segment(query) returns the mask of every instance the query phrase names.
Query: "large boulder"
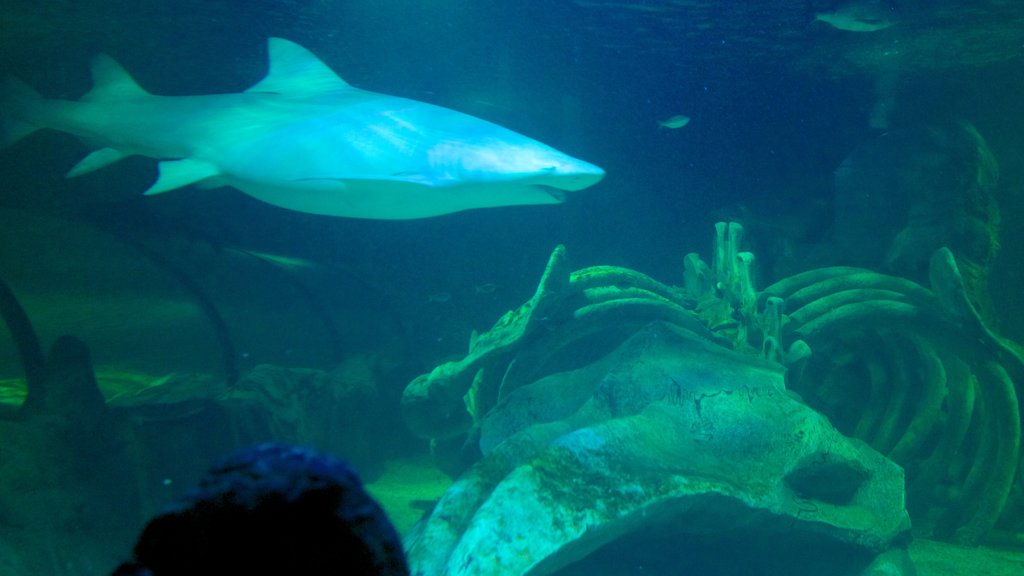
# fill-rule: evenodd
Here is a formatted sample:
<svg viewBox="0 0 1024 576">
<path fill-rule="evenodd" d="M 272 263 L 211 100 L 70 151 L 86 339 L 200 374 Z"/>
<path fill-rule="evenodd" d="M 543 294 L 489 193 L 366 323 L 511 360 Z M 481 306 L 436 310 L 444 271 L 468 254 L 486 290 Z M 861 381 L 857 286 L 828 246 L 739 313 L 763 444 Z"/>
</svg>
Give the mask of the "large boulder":
<svg viewBox="0 0 1024 576">
<path fill-rule="evenodd" d="M 412 572 L 424 576 L 573 574 L 601 570 L 671 569 L 675 573 L 898 574 L 909 564 L 890 560 L 909 530 L 901 469 L 866 445 L 839 434 L 827 419 L 785 391 L 782 367 L 720 346 L 676 325 L 653 321 L 596 361 L 500 392 L 499 402 L 478 421 L 470 441 L 478 443 L 480 458 L 454 482 L 429 515 L 409 535 L 406 542 Z"/>
</svg>

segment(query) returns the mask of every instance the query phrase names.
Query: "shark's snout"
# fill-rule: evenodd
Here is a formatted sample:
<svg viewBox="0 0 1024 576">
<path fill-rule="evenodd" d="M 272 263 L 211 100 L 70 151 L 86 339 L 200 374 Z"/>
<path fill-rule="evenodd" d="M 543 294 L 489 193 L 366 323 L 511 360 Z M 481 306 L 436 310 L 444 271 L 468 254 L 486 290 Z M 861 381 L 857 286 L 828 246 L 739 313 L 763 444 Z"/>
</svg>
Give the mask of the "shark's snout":
<svg viewBox="0 0 1024 576">
<path fill-rule="evenodd" d="M 578 191 L 594 185 L 601 181 L 605 175 L 605 171 L 598 166 L 576 159 L 570 159 L 572 161 L 556 168 L 546 184 L 565 191 Z"/>
<path fill-rule="evenodd" d="M 571 176 L 571 190 L 580 190 L 594 185 L 601 181 L 605 175 L 605 171 L 601 168 L 595 165 L 581 162 L 585 167 L 579 170 Z"/>
</svg>

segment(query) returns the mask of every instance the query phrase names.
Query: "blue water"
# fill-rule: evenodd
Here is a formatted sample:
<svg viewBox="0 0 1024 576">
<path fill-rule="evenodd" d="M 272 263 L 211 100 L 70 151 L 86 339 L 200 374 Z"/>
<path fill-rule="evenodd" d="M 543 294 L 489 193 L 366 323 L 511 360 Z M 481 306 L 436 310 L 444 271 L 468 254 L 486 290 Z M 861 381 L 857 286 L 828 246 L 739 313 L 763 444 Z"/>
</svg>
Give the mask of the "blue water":
<svg viewBox="0 0 1024 576">
<path fill-rule="evenodd" d="M 311 49 L 354 86 L 443 105 L 497 122 L 606 168 L 607 180 L 563 206 L 486 210 L 415 222 L 360 222 L 286 213 L 230 191 L 179 194 L 152 202 L 173 226 L 183 226 L 237 244 L 343 264 L 409 291 L 454 292 L 474 284 L 494 283 L 508 299 L 482 311 L 485 319 L 529 294 L 546 256 L 556 244 L 565 242 L 576 265 L 608 263 L 628 265 L 666 279 L 676 277 L 682 253 L 707 247 L 711 223 L 747 207 L 779 213 L 791 202 L 825 204 L 833 170 L 859 138 L 868 136 L 863 114 L 871 99 L 871 83 L 855 74 L 834 80 L 787 70 L 789 60 L 803 56 L 816 42 L 836 42 L 832 31 L 810 26 L 806 9 L 752 2 L 731 9 L 705 8 L 693 14 L 668 3 L 647 3 L 663 12 L 546 2 L 179 2 L 31 4 L 15 2 L 15 35 L 6 41 L 2 65 L 49 96 L 76 97 L 89 88 L 88 61 L 101 50 L 117 58 L 151 92 L 171 95 L 238 91 L 254 83 L 265 72 L 265 39 L 272 35 L 289 38 Z M 152 164 L 131 161 L 81 180 L 65 183 L 59 175 L 84 152 L 69 138 L 51 135 L 20 148 L 8 189 L 17 204 L 47 188 L 74 202 L 129 200 L 152 180 Z M 682 130 L 660 129 L 656 121 L 684 112 L 694 120 Z"/>
<path fill-rule="evenodd" d="M 829 199 L 833 171 L 854 146 L 873 135 L 865 122 L 874 98 L 874 70 L 858 64 L 835 65 L 865 41 L 812 22 L 808 8 L 785 2 L 736 2 L 727 7 L 689 9 L 666 2 L 632 3 L 650 10 L 563 2 L 245 2 L 29 3 L 8 0 L 12 32 L 5 42 L 1 65 L 49 95 L 74 97 L 88 89 L 88 61 L 98 50 L 112 54 L 154 93 L 182 94 L 237 91 L 255 82 L 264 73 L 266 36 L 284 36 L 308 47 L 356 86 L 445 105 L 503 124 L 607 168 L 606 182 L 566 206 L 477 212 L 413 224 L 305 221 L 270 209 L 227 221 L 213 216 L 223 208 L 252 203 L 221 192 L 187 200 L 200 226 L 249 238 L 253 229 L 279 225 L 287 235 L 280 240 L 290 252 L 322 251 L 324 244 L 352 246 L 353 236 L 378 248 L 374 262 L 408 260 L 412 241 L 420 261 L 462 255 L 486 277 L 507 270 L 511 254 L 536 263 L 556 242 L 565 242 L 580 263 L 617 262 L 655 273 L 673 270 L 676 251 L 700 248 L 710 221 L 738 205 L 773 214 Z M 1009 63 L 929 71 L 913 64 L 901 80 L 899 121 L 942 118 L 954 112 L 982 125 L 997 94 L 965 89 L 979 74 L 1002 79 Z M 62 140 L 64 156 L 18 171 L 13 185 L 66 187 L 57 176 L 82 151 Z M 112 183 L 129 189 L 142 183 L 117 169 L 88 181 L 74 182 L 76 200 Z M 657 121 L 682 112 L 695 119 L 681 131 L 658 130 Z M 901 36 L 894 32 L 879 41 L 901 50 Z M 336 256 L 351 260 L 366 251 L 340 249 Z M 44 152 L 55 156 L 53 143 Z"/>
<path fill-rule="evenodd" d="M 688 252 L 710 253 L 713 223 L 727 218 L 747 221 L 763 284 L 810 265 L 786 252 L 787 243 L 825 244 L 832 234 L 836 169 L 853 150 L 889 130 L 970 119 L 1000 160 L 1001 250 L 990 287 L 1006 335 L 1024 337 L 1024 315 L 1014 297 L 1024 283 L 1020 263 L 1024 257 L 1022 181 L 1024 64 L 1024 33 L 1011 24 L 1024 18 L 1024 9 L 1008 2 L 901 1 L 899 25 L 873 34 L 848 33 L 812 20 L 829 2 L 742 0 L 723 2 L 521 0 L 515 2 L 455 0 L 56 1 L 0 0 L 0 75 L 14 74 L 47 96 L 74 99 L 90 89 L 89 60 L 100 51 L 114 56 L 149 92 L 170 95 L 240 92 L 260 79 L 266 71 L 266 38 L 279 35 L 305 46 L 356 87 L 439 104 L 495 122 L 605 168 L 607 179 L 560 205 L 483 209 L 417 221 L 371 221 L 307 215 L 265 205 L 234 190 L 182 190 L 149 199 L 137 196 L 154 180 L 154 163 L 136 157 L 70 182 L 61 176 L 89 150 L 65 134 L 45 133 L 0 152 L 0 203 L 5 219 L 88 222 L 89 229 L 194 247 L 175 252 L 197 270 L 208 269 L 207 248 L 238 247 L 310 260 L 336 273 L 330 329 L 317 323 L 318 311 L 272 296 L 288 281 L 247 267 L 241 276 L 204 281 L 237 333 L 241 369 L 263 361 L 328 369 L 334 353 L 318 330 L 336 330 L 343 350 L 372 349 L 391 337 L 384 325 L 402 333 L 413 365 L 423 367 L 464 352 L 471 329 L 487 329 L 501 313 L 530 298 L 551 249 L 565 243 L 574 269 L 599 263 L 632 267 L 670 284 L 681 284 L 683 256 Z M 161 290 L 157 272 L 126 269 L 130 250 L 114 247 L 118 259 L 69 274 L 59 248 L 23 234 L 4 261 L 20 263 L 0 276 L 33 289 L 76 294 L 107 290 L 109 281 L 134 298 Z M 118 334 L 120 317 L 68 326 L 36 307 L 33 313 L 47 342 L 65 331 L 97 331 L 96 364 L 123 365 L 157 373 L 184 369 L 220 371 L 216 343 L 198 320 L 191 327 L 205 339 L 191 346 L 156 348 L 159 337 Z M 869 126 L 869 118 L 886 81 L 896 94 L 888 129 Z M 657 122 L 680 113 L 692 119 L 683 129 L 660 128 Z M 18 367 L 9 361 L 0 376 L 17 377 Z"/>
</svg>

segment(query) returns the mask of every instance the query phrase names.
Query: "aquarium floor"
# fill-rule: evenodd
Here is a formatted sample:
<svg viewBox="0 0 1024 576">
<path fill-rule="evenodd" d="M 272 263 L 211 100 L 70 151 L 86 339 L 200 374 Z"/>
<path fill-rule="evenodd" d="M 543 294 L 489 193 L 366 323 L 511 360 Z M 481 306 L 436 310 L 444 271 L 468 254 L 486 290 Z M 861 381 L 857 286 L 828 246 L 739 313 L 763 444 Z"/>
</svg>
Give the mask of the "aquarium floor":
<svg viewBox="0 0 1024 576">
<path fill-rule="evenodd" d="M 419 517 L 434 503 L 451 483 L 449 478 L 434 468 L 427 457 L 417 459 L 390 461 L 381 476 L 367 486 L 368 490 L 378 499 L 402 534 L 406 534 Z M 1024 551 L 1007 551 L 988 548 L 968 548 L 926 540 L 918 539 L 912 543 L 910 551 L 918 572 L 918 576 L 1019 576 L 1024 573 Z"/>
<path fill-rule="evenodd" d="M 450 485 L 452 481 L 432 465 L 429 456 L 423 456 L 391 461 L 387 463 L 383 473 L 367 486 L 371 494 L 381 503 L 401 534 L 406 535 L 415 523 L 437 500 Z M 967 548 L 926 540 L 917 539 L 911 544 L 910 552 L 920 576 L 1019 576 L 1024 573 L 1024 551 L 1011 551 L 986 548 Z M 100 378 L 105 394 L 112 396 L 138 387 L 139 377 L 118 373 L 105 373 Z M 19 404 L 24 398 L 24 383 L 16 379 L 0 379 L 0 403 Z"/>
<path fill-rule="evenodd" d="M 394 460 L 388 462 L 382 475 L 373 482 L 366 485 L 367 490 L 379 501 L 401 534 L 406 535 L 413 525 L 439 498 L 452 482 L 450 478 L 432 466 L 428 455 L 416 459 Z"/>
<path fill-rule="evenodd" d="M 969 548 L 927 540 L 917 539 L 911 545 L 910 552 L 918 572 L 918 576 L 1018 576 L 1024 572 L 1024 551 L 1016 551 L 1002 550 L 983 547 Z"/>
</svg>

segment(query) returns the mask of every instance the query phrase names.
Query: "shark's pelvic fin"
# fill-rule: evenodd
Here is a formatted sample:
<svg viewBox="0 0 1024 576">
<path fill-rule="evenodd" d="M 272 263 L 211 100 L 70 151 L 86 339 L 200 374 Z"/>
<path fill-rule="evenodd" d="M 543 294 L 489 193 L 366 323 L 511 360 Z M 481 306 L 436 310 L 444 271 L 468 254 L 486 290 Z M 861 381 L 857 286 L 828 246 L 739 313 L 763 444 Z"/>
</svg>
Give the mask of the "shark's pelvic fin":
<svg viewBox="0 0 1024 576">
<path fill-rule="evenodd" d="M 77 163 L 66 175 L 68 179 L 92 172 L 120 160 L 127 155 L 115 149 L 107 147 L 94 151 Z"/>
<path fill-rule="evenodd" d="M 150 95 L 147 91 L 140 87 L 126 70 L 110 56 L 103 54 L 99 54 L 92 61 L 93 88 L 82 97 L 82 101 L 104 101 L 128 99 Z"/>
<path fill-rule="evenodd" d="M 301 46 L 290 41 L 280 38 L 270 38 L 268 42 L 269 69 L 265 78 L 247 90 L 247 92 L 265 92 L 303 95 L 332 92 L 352 88 L 316 56 Z"/>
<path fill-rule="evenodd" d="M 173 161 L 163 161 L 159 163 L 159 176 L 156 182 L 143 193 L 147 195 L 154 195 L 169 191 L 219 175 L 219 171 L 215 165 L 202 161 L 190 159 Z"/>
</svg>

